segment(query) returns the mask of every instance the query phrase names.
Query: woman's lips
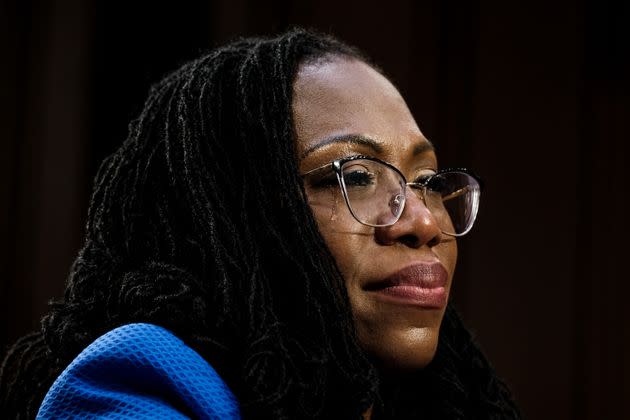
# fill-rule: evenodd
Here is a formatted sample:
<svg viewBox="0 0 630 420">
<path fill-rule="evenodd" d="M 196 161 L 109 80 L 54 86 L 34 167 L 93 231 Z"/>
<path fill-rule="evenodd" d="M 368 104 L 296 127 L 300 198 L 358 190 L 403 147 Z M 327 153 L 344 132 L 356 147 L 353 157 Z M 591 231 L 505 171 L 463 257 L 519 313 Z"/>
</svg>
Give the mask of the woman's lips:
<svg viewBox="0 0 630 420">
<path fill-rule="evenodd" d="M 438 262 L 433 262 L 429 263 L 419 263 L 408 266 L 396 272 L 382 280 L 366 285 L 365 290 L 376 294 L 381 299 L 394 303 L 418 306 L 423 308 L 440 309 L 446 306 L 447 300 L 446 286 L 448 279 L 448 274 L 444 267 Z"/>
</svg>

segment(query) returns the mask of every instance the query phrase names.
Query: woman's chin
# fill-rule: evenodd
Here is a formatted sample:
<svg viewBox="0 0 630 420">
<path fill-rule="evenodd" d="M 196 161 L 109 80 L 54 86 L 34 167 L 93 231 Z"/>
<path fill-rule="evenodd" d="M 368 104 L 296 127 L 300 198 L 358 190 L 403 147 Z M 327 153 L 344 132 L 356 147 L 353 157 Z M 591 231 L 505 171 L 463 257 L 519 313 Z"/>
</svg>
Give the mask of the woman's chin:
<svg viewBox="0 0 630 420">
<path fill-rule="evenodd" d="M 384 373 L 401 374 L 408 373 L 423 369 L 432 361 L 437 349 L 439 333 L 439 328 L 427 327 L 420 328 L 410 328 L 404 331 L 400 331 L 395 334 L 391 334 L 370 339 L 363 338 L 363 346 L 370 356 L 377 368 Z"/>
</svg>

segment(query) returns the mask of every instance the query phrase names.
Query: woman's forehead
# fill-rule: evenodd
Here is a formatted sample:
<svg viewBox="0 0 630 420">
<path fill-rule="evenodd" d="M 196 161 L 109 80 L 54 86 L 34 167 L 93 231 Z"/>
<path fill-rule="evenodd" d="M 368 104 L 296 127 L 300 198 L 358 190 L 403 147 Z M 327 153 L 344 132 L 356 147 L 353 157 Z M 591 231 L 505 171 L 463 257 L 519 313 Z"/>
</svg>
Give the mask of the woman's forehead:
<svg viewBox="0 0 630 420">
<path fill-rule="evenodd" d="M 338 58 L 330 61 L 303 66 L 298 73 L 294 85 L 294 111 L 333 110 L 340 111 L 345 110 L 348 114 L 372 111 L 379 106 L 380 110 L 399 111 L 401 107 L 408 111 L 401 95 L 388 79 L 365 63 L 355 59 Z M 341 118 L 345 113 L 334 114 Z M 307 110 L 300 109 L 304 105 L 308 106 Z"/>
<path fill-rule="evenodd" d="M 339 58 L 327 62 L 303 66 L 298 73 L 294 86 L 293 109 L 297 140 L 298 155 L 301 155 L 333 137 L 358 135 L 375 140 L 383 146 L 385 154 L 391 154 L 395 152 L 410 153 L 420 145 L 428 143 L 418 127 L 402 96 L 389 80 L 364 62 L 354 59 Z"/>
</svg>

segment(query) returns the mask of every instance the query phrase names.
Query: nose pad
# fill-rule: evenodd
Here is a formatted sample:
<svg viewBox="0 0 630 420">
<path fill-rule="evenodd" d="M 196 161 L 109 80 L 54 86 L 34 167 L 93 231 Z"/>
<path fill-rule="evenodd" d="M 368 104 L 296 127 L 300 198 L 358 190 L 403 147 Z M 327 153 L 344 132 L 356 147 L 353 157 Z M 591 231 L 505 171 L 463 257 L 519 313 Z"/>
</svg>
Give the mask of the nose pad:
<svg viewBox="0 0 630 420">
<path fill-rule="evenodd" d="M 404 195 L 399 193 L 391 198 L 389 206 L 393 215 L 397 217 L 399 217 L 401 213 L 401 210 L 405 203 L 405 197 Z"/>
<path fill-rule="evenodd" d="M 424 194 L 422 190 L 407 193 L 403 195 L 400 193 L 393 196 L 390 201 L 390 206 L 392 213 L 400 212 L 398 221 L 392 225 L 382 228 L 375 229 L 376 240 L 380 243 L 386 245 L 391 245 L 397 243 L 402 243 L 413 248 L 417 248 L 426 244 L 432 247 L 441 241 L 441 231 L 434 217 L 426 206 Z"/>
</svg>

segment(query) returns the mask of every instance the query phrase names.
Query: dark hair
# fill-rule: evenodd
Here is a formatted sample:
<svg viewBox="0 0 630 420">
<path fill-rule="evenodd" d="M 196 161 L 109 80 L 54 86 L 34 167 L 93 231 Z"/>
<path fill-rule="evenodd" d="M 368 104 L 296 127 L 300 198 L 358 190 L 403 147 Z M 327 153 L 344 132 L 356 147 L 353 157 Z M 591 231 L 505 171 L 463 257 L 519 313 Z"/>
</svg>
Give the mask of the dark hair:
<svg viewBox="0 0 630 420">
<path fill-rule="evenodd" d="M 295 152 L 292 113 L 293 82 L 300 64 L 339 56 L 367 61 L 358 51 L 330 37 L 296 29 L 272 39 L 241 39 L 187 64 L 152 88 L 141 115 L 130 124 L 128 137 L 120 149 L 104 161 L 97 175 L 88 215 L 86 241 L 71 270 L 63 300 L 53 303 L 40 331 L 21 338 L 7 353 L 0 372 L 0 409 L 32 418 L 53 380 L 82 349 L 105 332 L 125 323 L 148 322 L 167 327 L 202 355 L 218 371 L 238 397 L 244 417 L 263 418 L 359 417 L 374 402 L 377 415 L 401 418 L 416 411 L 437 416 L 499 418 L 519 416 L 506 387 L 499 381 L 453 310 L 447 309 L 435 362 L 411 379 L 415 387 L 388 384 L 379 390 L 380 379 L 356 341 L 347 294 L 341 276 L 306 203 Z"/>
</svg>

